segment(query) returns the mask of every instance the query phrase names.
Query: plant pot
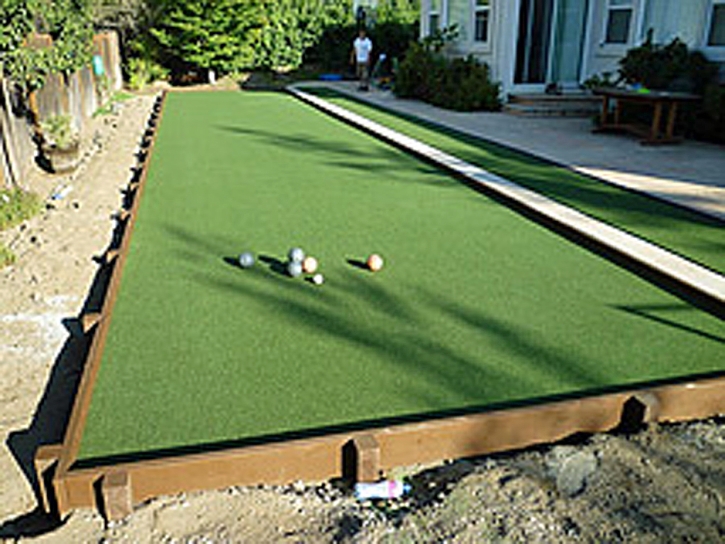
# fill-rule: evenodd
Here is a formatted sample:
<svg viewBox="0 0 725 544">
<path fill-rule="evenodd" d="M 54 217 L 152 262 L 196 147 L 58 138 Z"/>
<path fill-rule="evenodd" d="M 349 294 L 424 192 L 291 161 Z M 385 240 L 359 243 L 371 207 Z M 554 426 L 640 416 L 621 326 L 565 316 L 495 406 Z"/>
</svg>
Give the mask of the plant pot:
<svg viewBox="0 0 725 544">
<path fill-rule="evenodd" d="M 77 141 L 65 147 L 51 146 L 44 146 L 43 152 L 53 173 L 65 173 L 74 171 L 78 167 L 80 160 L 80 143 Z"/>
</svg>

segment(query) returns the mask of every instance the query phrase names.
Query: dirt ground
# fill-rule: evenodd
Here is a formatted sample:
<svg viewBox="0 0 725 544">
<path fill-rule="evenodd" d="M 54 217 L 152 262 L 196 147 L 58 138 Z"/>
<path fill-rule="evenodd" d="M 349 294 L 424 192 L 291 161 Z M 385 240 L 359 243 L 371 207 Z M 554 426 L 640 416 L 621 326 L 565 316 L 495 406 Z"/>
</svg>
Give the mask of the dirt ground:
<svg viewBox="0 0 725 544">
<path fill-rule="evenodd" d="M 34 173 L 29 184 L 48 201 L 44 213 L 0 236 L 18 256 L 17 263 L 0 271 L 0 541 L 75 542 L 575 542 L 725 542 L 725 418 L 675 425 L 657 425 L 633 434 L 617 433 L 580 437 L 555 445 L 401 471 L 414 485 L 408 497 L 388 503 L 357 502 L 343 483 L 229 489 L 161 498 L 139 506 L 128 520 L 109 524 L 93 511 L 76 511 L 62 525 L 40 514 L 33 489 L 32 454 L 39 444 L 60 442 L 86 344 L 76 317 L 97 303 L 97 293 L 89 293 L 100 268 L 97 261 L 111 241 L 125 186 L 134 174 L 138 147 L 154 98 L 147 94 L 122 103 L 116 113 L 95 119 L 85 132 L 86 156 L 81 170 L 69 177 Z M 54 201 L 50 195 L 59 192 L 65 196 Z"/>
</svg>

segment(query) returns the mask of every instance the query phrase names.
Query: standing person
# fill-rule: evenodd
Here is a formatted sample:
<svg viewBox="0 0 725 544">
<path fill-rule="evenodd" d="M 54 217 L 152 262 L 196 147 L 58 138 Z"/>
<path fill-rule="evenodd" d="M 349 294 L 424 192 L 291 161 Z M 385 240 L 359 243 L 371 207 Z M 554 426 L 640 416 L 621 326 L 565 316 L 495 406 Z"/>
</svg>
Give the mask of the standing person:
<svg viewBox="0 0 725 544">
<path fill-rule="evenodd" d="M 355 63 L 356 67 L 356 74 L 360 81 L 360 90 L 367 91 L 369 84 L 370 65 L 371 63 L 373 45 L 371 41 L 366 35 L 365 28 L 360 28 L 358 37 L 353 41 L 353 49 L 351 53 L 351 63 Z"/>
</svg>

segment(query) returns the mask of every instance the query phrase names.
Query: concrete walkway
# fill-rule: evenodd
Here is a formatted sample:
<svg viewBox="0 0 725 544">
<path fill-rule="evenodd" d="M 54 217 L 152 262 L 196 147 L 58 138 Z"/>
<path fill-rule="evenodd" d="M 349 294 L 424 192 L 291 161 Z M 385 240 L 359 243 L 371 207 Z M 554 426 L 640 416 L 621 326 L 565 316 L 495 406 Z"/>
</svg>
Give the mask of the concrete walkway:
<svg viewBox="0 0 725 544">
<path fill-rule="evenodd" d="M 642 146 L 635 138 L 622 135 L 591 134 L 592 124 L 591 119 L 565 118 L 532 118 L 489 112 L 463 113 L 444 110 L 418 101 L 397 99 L 388 91 L 373 90 L 366 93 L 357 91 L 355 82 L 331 82 L 324 84 L 336 90 L 353 95 L 359 99 L 393 110 L 433 121 L 450 128 L 524 151 L 555 162 L 567 165 L 573 169 L 617 185 L 644 192 L 725 220 L 725 146 L 688 141 L 672 146 Z"/>
</svg>

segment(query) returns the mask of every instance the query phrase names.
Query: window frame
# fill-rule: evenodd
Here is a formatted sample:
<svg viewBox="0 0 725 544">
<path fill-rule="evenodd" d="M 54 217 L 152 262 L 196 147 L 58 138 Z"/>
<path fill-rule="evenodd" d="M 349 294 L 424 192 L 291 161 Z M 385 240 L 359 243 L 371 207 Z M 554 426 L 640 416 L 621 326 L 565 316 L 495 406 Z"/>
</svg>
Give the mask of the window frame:
<svg viewBox="0 0 725 544">
<path fill-rule="evenodd" d="M 601 44 L 605 47 L 615 47 L 613 48 L 628 47 L 632 44 L 633 30 L 637 22 L 637 2 L 634 0 L 624 0 L 628 3 L 625 5 L 616 5 L 612 3 L 616 0 L 605 0 L 602 35 Z M 628 25 L 626 39 L 624 42 L 614 42 L 608 41 L 610 23 L 612 12 L 629 11 L 630 15 Z"/>
<path fill-rule="evenodd" d="M 717 6 L 721 6 L 725 7 L 725 0 L 711 0 L 710 3 L 707 15 L 707 21 L 705 27 L 704 46 L 708 48 L 713 48 L 717 49 L 721 48 L 725 48 L 725 43 L 721 44 L 711 44 L 710 39 L 712 35 L 713 25 L 715 17 L 715 9 Z"/>
<path fill-rule="evenodd" d="M 710 0 L 706 19 L 702 35 L 702 44 L 701 49 L 708 59 L 715 62 L 725 62 L 725 45 L 710 45 L 709 43 L 712 27 L 715 10 L 715 7 L 721 5 L 725 5 L 725 0 Z"/>
<path fill-rule="evenodd" d="M 487 6 L 479 6 L 476 0 L 470 0 L 471 26 L 471 41 L 477 49 L 490 49 L 492 29 L 492 16 L 494 0 L 489 0 Z M 479 13 L 487 13 L 486 26 L 486 40 L 478 40 L 476 35 L 477 27 L 477 17 Z"/>
<path fill-rule="evenodd" d="M 439 30 L 444 28 L 445 23 L 444 23 L 442 14 L 446 7 L 445 4 L 445 0 L 437 0 L 439 6 L 435 10 L 433 4 L 436 0 L 428 0 L 428 8 L 425 21 L 426 29 L 425 36 L 431 36 L 435 30 Z M 431 23 L 433 17 L 437 17 L 437 27 L 434 29 Z"/>
</svg>

